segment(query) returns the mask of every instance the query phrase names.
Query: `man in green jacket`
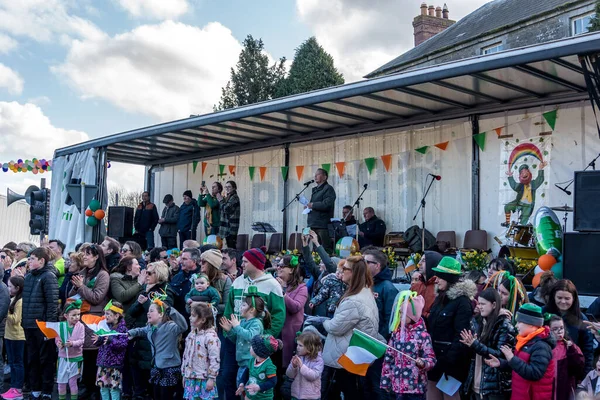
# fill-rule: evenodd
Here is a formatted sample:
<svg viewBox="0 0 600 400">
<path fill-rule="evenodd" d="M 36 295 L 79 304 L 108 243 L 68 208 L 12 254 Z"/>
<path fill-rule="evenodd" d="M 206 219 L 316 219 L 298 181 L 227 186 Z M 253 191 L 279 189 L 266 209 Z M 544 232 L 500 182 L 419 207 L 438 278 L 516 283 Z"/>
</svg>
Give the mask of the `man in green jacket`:
<svg viewBox="0 0 600 400">
<path fill-rule="evenodd" d="M 219 207 L 220 203 L 216 195 L 222 193 L 223 189 L 222 183 L 214 182 L 211 187 L 211 192 L 209 193 L 208 189 L 204 184 L 200 189 L 200 194 L 198 200 L 198 205 L 205 208 L 204 228 L 206 236 L 214 234 L 215 235 L 219 234 L 220 220 L 220 209 Z"/>
</svg>

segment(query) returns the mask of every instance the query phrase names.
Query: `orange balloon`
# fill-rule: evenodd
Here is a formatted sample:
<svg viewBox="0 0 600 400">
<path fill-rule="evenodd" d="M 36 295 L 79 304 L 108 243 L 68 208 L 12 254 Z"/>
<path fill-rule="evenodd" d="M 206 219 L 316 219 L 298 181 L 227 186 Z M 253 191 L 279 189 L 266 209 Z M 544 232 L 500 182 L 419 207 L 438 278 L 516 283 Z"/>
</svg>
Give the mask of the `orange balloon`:
<svg viewBox="0 0 600 400">
<path fill-rule="evenodd" d="M 94 212 L 94 217 L 99 220 L 102 220 L 105 216 L 105 212 L 103 210 L 99 209 Z"/>
<path fill-rule="evenodd" d="M 551 255 L 550 254 L 546 254 L 541 256 L 538 260 L 538 264 L 540 268 L 544 271 L 547 271 L 551 269 L 554 264 L 556 264 L 557 260 Z"/>
<path fill-rule="evenodd" d="M 89 217 L 93 215 L 93 213 L 89 208 L 85 210 L 85 216 Z"/>
<path fill-rule="evenodd" d="M 533 277 L 532 281 L 532 285 L 535 289 L 536 288 L 539 286 L 541 277 L 543 273 L 544 272 L 540 272 Z"/>
</svg>

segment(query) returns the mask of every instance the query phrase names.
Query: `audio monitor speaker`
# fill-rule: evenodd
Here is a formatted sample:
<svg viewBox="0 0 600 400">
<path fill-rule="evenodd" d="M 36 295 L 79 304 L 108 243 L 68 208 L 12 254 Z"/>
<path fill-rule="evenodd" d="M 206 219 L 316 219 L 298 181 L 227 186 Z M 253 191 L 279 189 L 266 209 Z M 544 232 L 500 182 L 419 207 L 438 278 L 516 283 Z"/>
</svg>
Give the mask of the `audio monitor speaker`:
<svg viewBox="0 0 600 400">
<path fill-rule="evenodd" d="M 600 232 L 600 209 L 599 205 L 600 193 L 600 171 L 579 171 L 575 172 L 574 207 L 574 230 L 582 232 Z"/>
<path fill-rule="evenodd" d="M 589 233 L 565 233 L 563 243 L 563 275 L 565 279 L 569 279 L 576 285 L 579 295 L 589 295 L 600 296 L 600 279 L 595 279 L 600 272 L 600 257 L 598 257 L 598 250 L 600 247 L 600 233 Z"/>
<path fill-rule="evenodd" d="M 117 206 L 113 206 L 108 208 L 108 235 L 115 238 L 130 237 L 133 235 L 133 223 L 134 211 L 132 207 Z"/>
</svg>

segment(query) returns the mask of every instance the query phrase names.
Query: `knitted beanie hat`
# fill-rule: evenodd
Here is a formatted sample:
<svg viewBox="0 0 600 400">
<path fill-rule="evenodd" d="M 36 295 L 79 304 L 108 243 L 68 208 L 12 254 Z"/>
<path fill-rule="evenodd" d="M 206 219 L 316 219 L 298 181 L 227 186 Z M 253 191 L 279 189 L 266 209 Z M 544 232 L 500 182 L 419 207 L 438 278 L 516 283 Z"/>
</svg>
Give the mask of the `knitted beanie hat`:
<svg viewBox="0 0 600 400">
<path fill-rule="evenodd" d="M 263 251 L 257 248 L 253 248 L 244 252 L 243 256 L 255 267 L 260 270 L 265 270 L 266 257 Z"/>
<path fill-rule="evenodd" d="M 193 198 L 193 195 L 191 190 L 186 190 L 185 192 L 184 190 L 183 196 L 187 196 L 191 198 Z"/>
<path fill-rule="evenodd" d="M 516 321 L 519 322 L 538 327 L 544 326 L 544 318 L 541 307 L 538 306 L 532 303 L 526 303 L 521 306 L 517 312 L 516 317 Z"/>
<path fill-rule="evenodd" d="M 277 339 L 270 335 L 257 335 L 252 338 L 251 343 L 252 349 L 256 355 L 261 358 L 268 358 L 275 352 L 283 347 L 282 341 Z"/>
<path fill-rule="evenodd" d="M 222 264 L 222 254 L 220 250 L 216 249 L 210 249 L 200 254 L 202 255 L 201 256 L 201 260 L 205 261 L 210 265 L 215 268 L 220 269 L 220 268 Z"/>
</svg>

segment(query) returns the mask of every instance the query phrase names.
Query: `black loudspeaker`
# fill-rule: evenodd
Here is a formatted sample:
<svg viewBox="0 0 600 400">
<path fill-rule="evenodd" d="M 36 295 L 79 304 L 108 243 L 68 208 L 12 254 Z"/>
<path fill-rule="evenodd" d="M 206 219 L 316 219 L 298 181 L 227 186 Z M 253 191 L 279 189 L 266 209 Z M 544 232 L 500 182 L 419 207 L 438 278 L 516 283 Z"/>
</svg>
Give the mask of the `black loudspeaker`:
<svg viewBox="0 0 600 400">
<path fill-rule="evenodd" d="M 565 279 L 570 279 L 575 285 L 580 295 L 587 295 L 600 296 L 600 279 L 596 279 L 600 271 L 600 259 L 599 255 L 600 243 L 600 233 L 565 233 L 563 241 L 563 275 Z"/>
<path fill-rule="evenodd" d="M 133 223 L 134 211 L 132 207 L 117 206 L 113 206 L 108 208 L 108 235 L 115 238 L 130 237 L 133 235 Z"/>
<path fill-rule="evenodd" d="M 581 171 L 575 172 L 574 205 L 574 231 L 600 232 L 600 208 L 598 208 L 600 196 L 600 171 Z"/>
</svg>

